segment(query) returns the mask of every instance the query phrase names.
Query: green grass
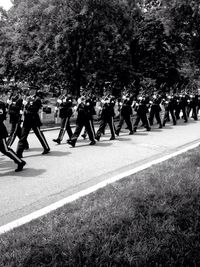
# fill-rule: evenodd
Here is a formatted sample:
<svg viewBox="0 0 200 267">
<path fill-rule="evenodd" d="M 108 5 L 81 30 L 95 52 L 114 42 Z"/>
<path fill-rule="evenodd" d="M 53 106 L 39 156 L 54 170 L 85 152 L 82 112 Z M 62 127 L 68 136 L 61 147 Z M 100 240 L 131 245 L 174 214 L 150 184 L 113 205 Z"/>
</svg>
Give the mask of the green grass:
<svg viewBox="0 0 200 267">
<path fill-rule="evenodd" d="M 0 237 L 0 266 L 22 266 L 26 267 L 39 266 L 138 266 L 200 266 L 200 147 L 162 163 L 108 186 L 61 208 L 55 212 L 5 234 Z"/>
</svg>

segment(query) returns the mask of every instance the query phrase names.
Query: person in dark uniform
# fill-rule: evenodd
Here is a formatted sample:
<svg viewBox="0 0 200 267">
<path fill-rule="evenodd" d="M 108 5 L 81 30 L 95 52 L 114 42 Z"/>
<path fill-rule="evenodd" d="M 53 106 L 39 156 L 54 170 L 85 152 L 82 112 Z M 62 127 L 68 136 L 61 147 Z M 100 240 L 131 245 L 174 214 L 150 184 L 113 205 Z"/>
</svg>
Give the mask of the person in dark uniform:
<svg viewBox="0 0 200 267">
<path fill-rule="evenodd" d="M 150 102 L 151 105 L 150 108 L 149 121 L 151 126 L 153 125 L 154 117 L 156 118 L 158 125 L 159 123 L 159 128 L 162 128 L 162 125 L 160 115 L 161 108 L 160 106 L 161 100 L 159 96 L 157 95 L 153 95 L 152 100 Z"/>
<path fill-rule="evenodd" d="M 177 104 L 175 114 L 177 120 L 180 119 L 180 113 L 182 110 L 182 115 L 185 123 L 189 122 L 188 121 L 188 119 L 186 111 L 188 104 L 187 99 L 185 95 L 180 94 L 178 98 L 177 99 Z"/>
<path fill-rule="evenodd" d="M 76 123 L 76 128 L 70 140 L 67 141 L 67 143 L 71 145 L 73 147 L 75 147 L 75 145 L 80 134 L 84 126 L 86 128 L 90 141 L 90 145 L 95 145 L 95 135 L 93 131 L 93 128 L 90 121 L 90 109 L 88 104 L 87 106 L 87 102 L 85 97 L 83 96 L 78 99 L 77 113 L 78 112 Z"/>
<path fill-rule="evenodd" d="M 10 119 L 9 121 L 11 125 L 11 128 L 8 139 L 7 140 L 7 145 L 10 146 L 14 143 L 16 136 L 20 139 L 21 138 L 21 134 L 22 128 L 21 128 L 23 109 L 23 101 L 22 96 L 20 91 L 17 92 L 12 94 L 10 98 L 7 100 L 7 104 L 8 112 Z M 26 141 L 25 149 L 28 149 L 29 147 L 28 141 L 27 143 Z"/>
<path fill-rule="evenodd" d="M 136 118 L 134 125 L 134 132 L 138 131 L 137 130 L 138 125 L 141 119 L 143 126 L 148 130 L 146 131 L 150 131 L 151 129 L 147 116 L 148 110 L 148 106 L 146 102 L 147 102 L 145 98 L 143 97 L 139 97 L 138 100 L 139 101 L 135 103 L 134 109 L 136 112 L 137 113 Z"/>
<path fill-rule="evenodd" d="M 190 117 L 190 113 L 191 113 L 191 117 L 195 120 L 199 119 L 197 117 L 197 112 L 198 100 L 198 96 L 196 95 L 190 95 L 189 99 L 188 100 L 187 116 Z"/>
<path fill-rule="evenodd" d="M 100 125 L 95 137 L 95 139 L 99 141 L 101 137 L 101 136 L 105 131 L 105 129 L 108 123 L 110 129 L 111 135 L 110 141 L 115 139 L 115 131 L 113 119 L 114 119 L 115 113 L 114 111 L 115 101 L 114 97 L 110 96 L 112 97 L 106 97 L 103 103 L 103 105 L 102 110 L 100 116 Z"/>
<path fill-rule="evenodd" d="M 60 144 L 63 139 L 65 132 L 66 130 L 67 132 L 70 140 L 71 138 L 73 133 L 72 132 L 70 124 L 70 119 L 72 115 L 73 111 L 72 110 L 72 102 L 73 100 L 71 96 L 66 94 L 65 93 L 62 97 L 57 100 L 57 102 L 59 106 L 59 116 L 61 119 L 61 126 L 59 134 L 57 139 L 54 139 L 52 140 L 58 144 Z"/>
<path fill-rule="evenodd" d="M 164 118 L 163 123 L 163 128 L 168 120 L 170 114 L 173 122 L 173 125 L 176 125 L 176 117 L 174 111 L 175 111 L 176 103 L 176 99 L 173 97 L 169 95 L 166 97 L 167 98 L 163 100 L 163 104 L 165 108 Z"/>
<path fill-rule="evenodd" d="M 89 95 L 86 99 L 86 105 L 88 106 L 89 118 L 90 123 L 94 133 L 95 133 L 94 122 L 93 116 L 96 115 L 96 109 L 95 111 L 96 101 L 96 97 L 95 97 L 91 95 Z M 85 140 L 87 136 L 87 130 L 85 129 L 83 134 L 82 135 L 82 136 Z"/>
<path fill-rule="evenodd" d="M 129 131 L 129 135 L 131 135 L 135 132 L 133 132 L 133 128 L 131 120 L 132 110 L 131 104 L 132 104 L 130 99 L 129 96 L 124 96 L 123 99 L 123 103 L 122 101 L 121 106 L 119 102 L 120 110 L 119 108 L 120 115 L 120 119 L 119 123 L 116 128 L 115 134 L 118 136 L 119 136 L 120 131 L 125 121 L 130 132 Z"/>
<path fill-rule="evenodd" d="M 27 138 L 31 129 L 32 129 L 39 140 L 44 150 L 41 154 L 46 154 L 50 152 L 50 149 L 43 133 L 40 129 L 40 128 L 42 124 L 38 113 L 42 106 L 42 103 L 41 98 L 43 98 L 43 94 L 41 91 L 37 91 L 34 95 L 29 97 L 25 106 L 24 115 L 24 120 L 22 128 L 22 132 L 21 137 L 18 143 L 17 152 L 18 157 L 23 157 L 23 152 L 25 148 L 27 140 Z"/>
<path fill-rule="evenodd" d="M 6 139 L 8 137 L 8 133 L 6 128 L 4 124 L 4 120 L 6 119 L 6 104 L 2 101 L 0 99 L 0 151 L 5 155 L 11 159 L 18 165 L 17 169 L 14 170 L 17 172 L 22 171 L 23 167 L 25 166 L 26 162 L 22 160 L 17 155 L 11 148 L 7 146 Z"/>
</svg>

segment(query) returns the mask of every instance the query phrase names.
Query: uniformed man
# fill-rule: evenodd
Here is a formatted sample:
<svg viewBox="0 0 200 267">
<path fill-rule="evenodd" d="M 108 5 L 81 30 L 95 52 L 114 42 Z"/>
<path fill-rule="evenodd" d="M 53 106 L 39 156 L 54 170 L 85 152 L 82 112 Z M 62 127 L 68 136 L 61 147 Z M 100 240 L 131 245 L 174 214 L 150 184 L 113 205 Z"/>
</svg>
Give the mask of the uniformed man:
<svg viewBox="0 0 200 267">
<path fill-rule="evenodd" d="M 22 171 L 22 170 L 26 163 L 25 161 L 21 160 L 11 148 L 7 146 L 6 139 L 8 137 L 8 133 L 6 128 L 4 124 L 4 120 L 6 119 L 6 104 L 2 101 L 0 99 L 0 150 L 3 154 L 7 156 L 11 159 L 18 165 L 17 169 L 14 170 L 17 172 Z"/>
<path fill-rule="evenodd" d="M 70 124 L 70 119 L 73 113 L 72 106 L 73 99 L 72 99 L 71 95 L 70 95 L 65 92 L 57 101 L 57 103 L 59 110 L 59 116 L 61 119 L 61 126 L 59 134 L 57 139 L 54 139 L 52 140 L 58 144 L 60 144 L 63 139 L 65 132 L 66 130 L 67 132 L 70 140 L 72 136 L 72 132 Z"/>
<path fill-rule="evenodd" d="M 23 152 L 25 148 L 27 140 L 27 138 L 31 129 L 32 129 L 39 140 L 44 150 L 43 150 L 42 154 L 46 154 L 50 152 L 50 149 L 48 144 L 43 133 L 40 129 L 40 128 L 42 124 L 39 115 L 39 111 L 42 107 L 42 103 L 41 98 L 43 98 L 43 94 L 41 91 L 37 91 L 34 95 L 29 97 L 25 103 L 24 120 L 22 128 L 22 132 L 21 137 L 18 143 L 17 152 L 17 154 L 20 158 L 23 157 Z"/>
<path fill-rule="evenodd" d="M 123 102 L 120 102 L 119 105 L 120 118 L 119 123 L 116 128 L 115 134 L 118 136 L 119 136 L 120 131 L 125 121 L 129 130 L 129 135 L 131 135 L 135 132 L 133 132 L 133 128 L 131 120 L 132 110 L 131 103 L 132 105 L 131 100 L 129 96 L 123 96 L 122 98 Z"/>
<path fill-rule="evenodd" d="M 10 146 L 14 143 L 16 136 L 20 139 L 21 137 L 21 132 L 22 128 L 21 128 L 23 109 L 23 99 L 20 91 L 16 91 L 18 92 L 13 92 L 13 93 L 7 101 L 8 115 L 9 113 L 10 119 L 9 121 L 11 125 L 11 128 L 8 139 L 7 140 L 7 145 Z M 25 149 L 28 149 L 29 147 L 28 142 L 26 142 Z"/>
<path fill-rule="evenodd" d="M 99 141 L 101 137 L 101 136 L 104 132 L 107 125 L 108 124 L 110 129 L 111 135 L 110 140 L 114 140 L 115 138 L 114 118 L 115 114 L 114 109 L 115 104 L 115 100 L 114 97 L 110 96 L 108 97 L 106 97 L 104 101 L 103 99 L 103 105 L 100 116 L 100 125 L 95 137 L 95 139 Z"/>
<path fill-rule="evenodd" d="M 134 109 L 136 112 L 137 113 L 136 118 L 134 125 L 134 132 L 138 131 L 137 130 L 138 125 L 141 119 L 143 125 L 147 130 L 148 131 L 152 130 L 151 129 L 147 116 L 148 111 L 148 107 L 147 102 L 145 98 L 145 97 L 140 96 L 135 104 Z"/>
<path fill-rule="evenodd" d="M 78 115 L 77 116 L 76 124 L 76 128 L 70 140 L 67 141 L 67 143 L 71 145 L 73 147 L 75 147 L 75 145 L 80 134 L 84 126 L 86 128 L 90 141 L 90 145 L 95 145 L 95 134 L 94 134 L 92 126 L 90 122 L 90 116 L 89 105 L 87 105 L 87 102 L 85 96 L 83 96 L 78 99 L 78 106 L 76 107 Z"/>
<path fill-rule="evenodd" d="M 167 95 L 165 100 L 164 98 L 163 100 L 163 104 L 165 108 L 164 118 L 163 123 L 163 127 L 165 127 L 165 125 L 169 118 L 169 116 L 170 114 L 173 122 L 173 125 L 176 125 L 176 117 L 174 112 L 175 110 L 176 104 L 176 100 L 173 96 Z"/>
<path fill-rule="evenodd" d="M 150 108 L 149 121 L 151 126 L 152 126 L 154 121 L 154 116 L 156 120 L 159 125 L 159 128 L 162 128 L 162 125 L 160 116 L 161 108 L 160 106 L 161 100 L 159 95 L 155 95 L 155 93 L 152 98 L 152 100 L 150 100 Z"/>
</svg>

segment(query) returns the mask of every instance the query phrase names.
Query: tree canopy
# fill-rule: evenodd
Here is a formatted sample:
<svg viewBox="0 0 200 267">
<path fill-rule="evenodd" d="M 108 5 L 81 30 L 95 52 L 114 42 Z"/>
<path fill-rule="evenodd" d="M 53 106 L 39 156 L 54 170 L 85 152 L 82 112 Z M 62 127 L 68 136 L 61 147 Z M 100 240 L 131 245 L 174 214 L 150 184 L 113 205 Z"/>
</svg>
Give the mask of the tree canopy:
<svg viewBox="0 0 200 267">
<path fill-rule="evenodd" d="M 37 85 L 47 84 L 60 87 L 66 87 L 74 94 L 79 95 L 81 87 L 102 94 L 105 86 L 109 83 L 114 94 L 118 95 L 123 88 L 127 88 L 133 92 L 138 93 L 146 78 L 150 86 L 167 90 L 178 85 L 182 86 L 190 78 L 194 78 L 198 73 L 194 70 L 199 68 L 200 40 L 200 30 L 198 26 L 200 17 L 200 1 L 174 0 L 79 0 L 13 0 L 13 7 L 7 11 L 0 9 L 0 78 L 15 78 L 15 81 L 26 81 Z"/>
</svg>

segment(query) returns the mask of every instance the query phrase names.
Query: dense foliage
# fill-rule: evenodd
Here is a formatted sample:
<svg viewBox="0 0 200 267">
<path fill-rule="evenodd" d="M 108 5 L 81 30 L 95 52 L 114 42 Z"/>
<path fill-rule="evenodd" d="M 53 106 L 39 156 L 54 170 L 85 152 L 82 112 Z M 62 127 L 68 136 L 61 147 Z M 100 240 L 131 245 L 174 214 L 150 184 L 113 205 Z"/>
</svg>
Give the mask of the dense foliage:
<svg viewBox="0 0 200 267">
<path fill-rule="evenodd" d="M 60 87 L 67 86 L 72 93 L 79 95 L 81 86 L 101 94 L 106 90 L 110 90 L 115 94 L 119 94 L 121 89 L 125 87 L 134 92 L 138 93 L 142 86 L 161 88 L 167 90 L 190 83 L 188 77 L 195 78 L 197 74 L 195 70 L 200 63 L 199 57 L 200 51 L 200 31 L 198 26 L 200 18 L 199 1 L 179 0 L 175 1 L 153 0 L 76 0 L 38 0 L 13 0 L 13 7 L 7 12 L 1 8 L 0 13 L 0 78 L 15 78 L 15 81 L 27 81 L 38 85 L 45 84 Z"/>
</svg>

